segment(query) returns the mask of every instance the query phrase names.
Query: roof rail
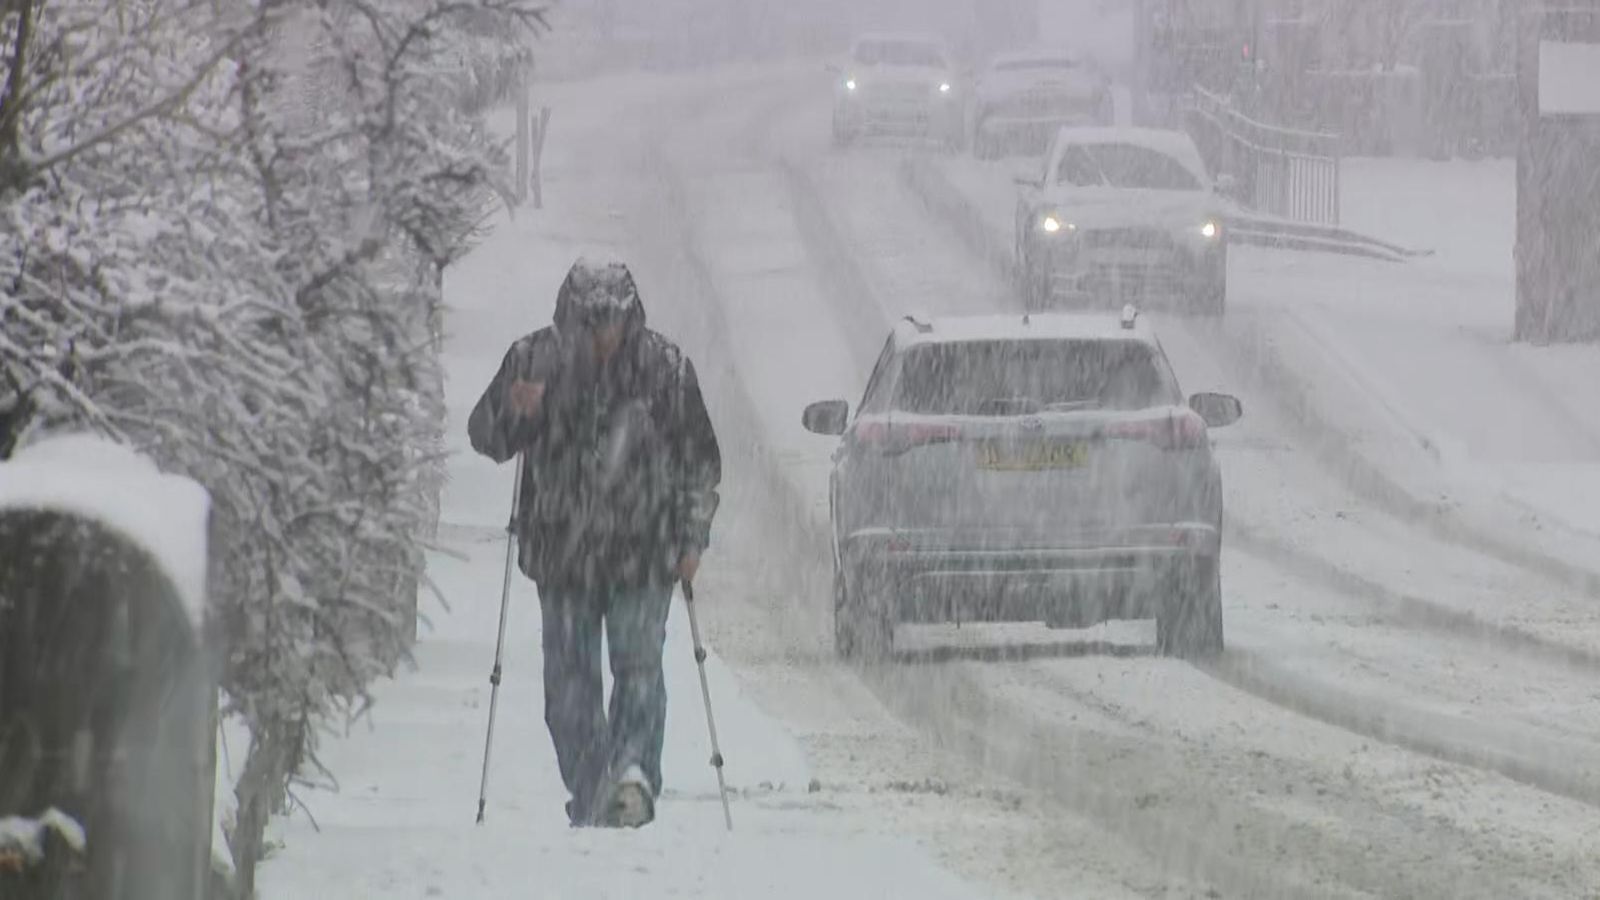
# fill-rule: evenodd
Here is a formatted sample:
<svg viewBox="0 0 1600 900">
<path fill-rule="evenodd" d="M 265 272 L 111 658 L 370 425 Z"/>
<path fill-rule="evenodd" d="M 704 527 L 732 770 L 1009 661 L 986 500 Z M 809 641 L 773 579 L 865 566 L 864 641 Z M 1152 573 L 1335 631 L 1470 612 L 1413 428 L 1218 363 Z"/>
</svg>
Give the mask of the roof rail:
<svg viewBox="0 0 1600 900">
<path fill-rule="evenodd" d="M 931 333 L 933 329 L 931 322 L 924 316 L 913 313 L 908 313 L 903 318 L 903 320 L 910 323 L 920 333 L 924 334 Z"/>
<path fill-rule="evenodd" d="M 1134 329 L 1139 313 L 1138 309 L 1132 304 L 1126 304 L 1122 310 L 1120 323 L 1122 328 L 1126 330 L 1130 330 Z"/>
</svg>

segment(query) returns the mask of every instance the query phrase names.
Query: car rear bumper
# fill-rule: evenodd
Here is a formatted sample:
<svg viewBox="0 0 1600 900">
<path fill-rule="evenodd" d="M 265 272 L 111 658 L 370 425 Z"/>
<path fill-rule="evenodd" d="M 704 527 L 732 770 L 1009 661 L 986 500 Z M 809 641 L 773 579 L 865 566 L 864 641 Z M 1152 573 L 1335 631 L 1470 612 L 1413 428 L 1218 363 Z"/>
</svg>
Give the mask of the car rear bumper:
<svg viewBox="0 0 1600 900">
<path fill-rule="evenodd" d="M 1044 545 L 1032 540 L 1006 545 L 1005 540 L 874 529 L 853 534 L 845 546 L 854 596 L 875 597 L 890 605 L 895 619 L 900 622 L 1035 621 L 1077 627 L 1115 619 L 1152 618 L 1159 614 L 1198 560 L 1217 558 L 1221 539 L 1215 526 L 1202 523 L 1179 523 L 1125 529 L 1090 540 L 1066 540 Z"/>
</svg>

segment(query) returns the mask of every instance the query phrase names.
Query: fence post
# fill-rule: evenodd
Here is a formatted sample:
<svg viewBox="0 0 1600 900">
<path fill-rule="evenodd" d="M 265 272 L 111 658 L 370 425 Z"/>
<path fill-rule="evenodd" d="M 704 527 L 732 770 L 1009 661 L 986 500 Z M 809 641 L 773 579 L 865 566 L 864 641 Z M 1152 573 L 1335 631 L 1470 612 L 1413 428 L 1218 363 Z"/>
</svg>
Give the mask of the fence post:
<svg viewBox="0 0 1600 900">
<path fill-rule="evenodd" d="M 542 156 L 551 116 L 551 107 L 545 106 L 540 108 L 538 125 L 533 137 L 531 152 L 531 179 L 534 209 L 542 209 Z"/>
<path fill-rule="evenodd" d="M 197 484 L 125 465 L 143 459 L 107 443 L 85 464 L 64 463 L 49 442 L 40 442 L 0 465 L 0 597 L 0 729 L 0 735 L 26 735 L 24 740 L 0 742 L 0 816 L 36 820 L 62 839 L 47 842 L 43 860 L 18 851 L 16 833 L 0 836 L 0 897 L 88 897 L 205 900 L 210 873 L 215 752 L 216 660 L 210 583 L 183 569 L 216 530 L 209 499 Z M 98 504 L 113 494 L 162 507 L 175 539 L 129 531 L 117 508 Z M 182 549 L 185 562 L 173 565 L 173 551 Z M 217 571 L 207 557 L 202 571 Z"/>
<path fill-rule="evenodd" d="M 526 79 L 519 78 L 516 90 L 516 154 L 514 180 L 514 197 L 519 205 L 527 200 L 529 180 L 530 138 L 530 97 Z"/>
<path fill-rule="evenodd" d="M 1338 152 L 1337 147 L 1334 159 L 1334 179 L 1335 185 L 1333 194 L 1334 200 L 1334 219 L 1333 224 L 1338 225 L 1342 223 L 1342 152 Z"/>
</svg>

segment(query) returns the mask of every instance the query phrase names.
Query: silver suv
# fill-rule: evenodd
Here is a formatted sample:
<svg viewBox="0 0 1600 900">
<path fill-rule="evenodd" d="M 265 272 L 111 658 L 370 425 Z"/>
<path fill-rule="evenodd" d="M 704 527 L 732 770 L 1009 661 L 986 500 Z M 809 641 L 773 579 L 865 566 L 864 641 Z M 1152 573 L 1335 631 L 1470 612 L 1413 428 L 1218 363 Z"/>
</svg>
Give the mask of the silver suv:
<svg viewBox="0 0 1600 900">
<path fill-rule="evenodd" d="M 835 568 L 835 642 L 845 658 L 886 655 L 897 623 L 1042 621 L 1053 627 L 1085 627 L 1111 619 L 1156 618 L 1159 651 L 1184 657 L 1217 654 L 1223 646 L 1219 567 L 1222 506 L 1220 474 L 1207 429 L 1229 425 L 1243 414 L 1236 397 L 1200 393 L 1185 401 L 1153 328 L 1130 307 L 1120 314 L 985 316 L 899 322 L 883 349 L 852 422 L 845 400 L 818 402 L 805 409 L 803 423 L 812 433 L 844 436 L 834 457 L 830 496 Z"/>
</svg>

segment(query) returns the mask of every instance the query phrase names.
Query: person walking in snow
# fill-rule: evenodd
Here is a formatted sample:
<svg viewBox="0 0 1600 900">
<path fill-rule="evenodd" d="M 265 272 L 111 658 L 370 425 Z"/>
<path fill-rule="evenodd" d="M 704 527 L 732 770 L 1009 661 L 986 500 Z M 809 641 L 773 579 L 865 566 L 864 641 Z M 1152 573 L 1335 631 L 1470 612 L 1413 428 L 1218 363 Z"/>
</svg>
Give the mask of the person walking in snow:
<svg viewBox="0 0 1600 900">
<path fill-rule="evenodd" d="M 578 260 L 559 289 L 553 324 L 515 341 L 469 419 L 472 448 L 499 463 L 523 453 L 517 533 L 519 569 L 537 585 L 541 608 L 546 719 L 570 799 L 566 810 L 572 825 L 639 826 L 651 822 L 660 792 L 666 697 L 662 667 L 665 629 L 675 583 L 693 580 L 709 538 L 721 474 L 720 450 L 691 363 L 671 341 L 646 327 L 644 310 L 632 275 L 624 263 Z M 608 712 L 602 707 L 601 635 L 603 627 L 614 681 Z"/>
</svg>

